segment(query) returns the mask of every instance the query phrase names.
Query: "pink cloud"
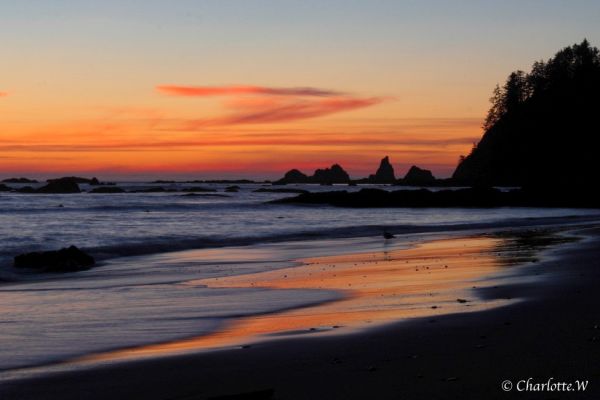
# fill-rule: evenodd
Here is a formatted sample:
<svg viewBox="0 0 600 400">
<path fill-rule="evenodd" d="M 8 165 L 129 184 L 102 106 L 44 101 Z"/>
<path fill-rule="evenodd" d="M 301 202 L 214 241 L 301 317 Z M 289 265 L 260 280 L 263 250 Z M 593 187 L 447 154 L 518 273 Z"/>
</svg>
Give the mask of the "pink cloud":
<svg viewBox="0 0 600 400">
<path fill-rule="evenodd" d="M 284 96 L 308 96 L 325 97 L 342 95 L 342 93 L 334 91 L 322 89 L 307 87 L 277 88 L 257 86 L 245 85 L 217 86 L 188 86 L 166 85 L 156 86 L 156 90 L 161 93 L 176 96 L 197 97 L 220 96 L 243 95 L 261 95 Z"/>
<path fill-rule="evenodd" d="M 364 108 L 381 103 L 384 99 L 376 97 L 367 98 L 345 97 L 341 96 L 323 99 L 282 99 L 278 101 L 265 104 L 236 104 L 234 113 L 221 117 L 209 119 L 202 119 L 191 121 L 188 127 L 193 129 L 205 126 L 219 126 L 245 124 L 258 124 L 284 122 L 320 117 L 336 113 Z"/>
<path fill-rule="evenodd" d="M 9 93 L 5 92 L 0 91 L 0 97 L 5 97 L 9 95 L 7 94 Z"/>
<path fill-rule="evenodd" d="M 156 87 L 157 91 L 165 94 L 190 97 L 228 96 L 222 105 L 231 112 L 223 116 L 211 118 L 195 119 L 186 121 L 174 129 L 183 130 L 193 130 L 211 126 L 224 126 L 246 124 L 261 124 L 285 122 L 319 117 L 341 112 L 349 111 L 372 106 L 380 103 L 387 99 L 379 97 L 373 97 L 363 98 L 336 91 L 309 87 L 277 88 L 245 85 L 225 86 L 172 86 L 165 85 Z"/>
</svg>

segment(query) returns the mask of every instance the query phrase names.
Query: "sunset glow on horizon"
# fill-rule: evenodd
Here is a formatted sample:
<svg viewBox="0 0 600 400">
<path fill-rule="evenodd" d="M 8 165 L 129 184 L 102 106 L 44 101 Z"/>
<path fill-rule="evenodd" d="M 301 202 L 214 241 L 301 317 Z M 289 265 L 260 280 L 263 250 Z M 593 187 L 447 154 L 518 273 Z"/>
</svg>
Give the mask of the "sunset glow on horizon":
<svg viewBox="0 0 600 400">
<path fill-rule="evenodd" d="M 437 177 L 447 177 L 482 134 L 481 127 L 493 87 L 515 69 L 527 69 L 535 60 L 551 56 L 555 49 L 587 38 L 597 46 L 600 34 L 596 24 L 600 6 L 586 4 L 584 14 L 574 5 L 548 1 L 542 11 L 531 2 L 519 5 L 465 3 L 459 6 L 444 2 L 419 3 L 386 1 L 378 2 L 253 2 L 179 1 L 172 4 L 156 1 L 59 2 L 22 2 L 0 6 L 6 21 L 0 28 L 6 47 L 0 79 L 0 178 L 23 176 L 43 178 L 64 175 L 92 175 L 116 180 L 162 178 L 201 179 L 236 178 L 274 179 L 293 167 L 308 173 L 338 162 L 356 179 L 374 173 L 382 157 L 388 155 L 399 177 L 413 164 L 432 170 Z M 502 13 L 513 22 L 510 32 L 494 21 Z M 569 26 L 569 35 L 555 26 Z"/>
</svg>

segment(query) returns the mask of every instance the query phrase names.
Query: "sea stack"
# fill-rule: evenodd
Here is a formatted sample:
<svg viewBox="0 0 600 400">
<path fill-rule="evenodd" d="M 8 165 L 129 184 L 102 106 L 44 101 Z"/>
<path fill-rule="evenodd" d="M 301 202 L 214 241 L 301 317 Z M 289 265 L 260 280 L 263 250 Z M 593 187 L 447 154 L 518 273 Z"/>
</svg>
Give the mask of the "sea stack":
<svg viewBox="0 0 600 400">
<path fill-rule="evenodd" d="M 369 181 L 373 183 L 394 183 L 396 180 L 394 171 L 393 167 L 390 162 L 388 156 L 385 156 L 381 161 L 378 169 L 374 175 L 369 175 Z"/>
<path fill-rule="evenodd" d="M 327 184 L 342 183 L 348 183 L 350 180 L 349 174 L 338 164 L 335 164 L 330 167 L 332 168 L 318 169 L 316 170 L 312 178 L 315 183 Z"/>
<path fill-rule="evenodd" d="M 309 177 L 297 169 L 293 169 L 285 173 L 284 177 L 276 182 L 274 183 L 278 184 L 299 183 L 306 183 L 309 181 Z"/>
<path fill-rule="evenodd" d="M 405 176 L 403 180 L 405 184 L 420 186 L 421 185 L 430 185 L 435 183 L 436 179 L 433 175 L 430 170 L 422 169 L 418 167 L 413 165 Z"/>
<path fill-rule="evenodd" d="M 308 176 L 296 169 L 293 169 L 285 173 L 283 178 L 273 183 L 277 185 L 295 183 L 318 183 L 323 184 L 346 183 L 350 183 L 350 176 L 339 164 L 335 164 L 330 167 L 331 168 L 317 169 L 312 176 Z"/>
</svg>

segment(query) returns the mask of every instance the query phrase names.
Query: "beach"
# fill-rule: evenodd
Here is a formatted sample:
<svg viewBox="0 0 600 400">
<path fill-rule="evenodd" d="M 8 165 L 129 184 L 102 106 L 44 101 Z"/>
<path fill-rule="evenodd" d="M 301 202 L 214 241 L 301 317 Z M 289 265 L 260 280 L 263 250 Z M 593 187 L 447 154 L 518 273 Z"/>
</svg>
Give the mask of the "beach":
<svg viewBox="0 0 600 400">
<path fill-rule="evenodd" d="M 543 2 L 345 1 L 62 1 L 6 2 L 1 7 L 4 45 L 0 98 L 0 400 L 275 400 L 600 399 L 600 193 L 598 186 L 598 110 L 600 106 L 600 2 L 547 0 Z"/>
<path fill-rule="evenodd" d="M 472 232 L 435 237 L 390 251 L 366 252 L 355 251 L 304 259 L 302 263 L 276 270 L 191 281 L 187 285 L 211 285 L 215 288 L 262 286 L 283 290 L 305 288 L 341 291 L 341 285 L 356 285 L 343 298 L 269 314 L 241 318 L 226 327 L 204 336 L 96 354 L 71 360 L 74 366 L 4 381 L 0 387 L 2 399 L 68 399 L 91 398 L 198 399 L 238 394 L 245 398 L 301 399 L 306 398 L 502 398 L 518 395 L 528 398 L 593 398 L 597 392 L 600 321 L 596 288 L 600 274 L 598 269 L 599 229 L 592 224 L 582 226 L 509 229 L 489 233 Z M 590 381 L 584 392 L 518 392 L 517 383 L 532 378 L 529 382 Z M 403 283 L 411 282 L 416 307 L 407 307 L 410 291 Z M 510 392 L 503 391 L 500 384 L 509 379 L 515 386 Z M 404 268 L 391 276 L 385 263 Z M 403 301 L 398 301 L 393 292 L 403 288 Z M 406 277 L 395 285 L 390 276 Z M 372 294 L 384 298 L 374 304 Z M 368 264 L 364 256 L 373 258 Z"/>
</svg>

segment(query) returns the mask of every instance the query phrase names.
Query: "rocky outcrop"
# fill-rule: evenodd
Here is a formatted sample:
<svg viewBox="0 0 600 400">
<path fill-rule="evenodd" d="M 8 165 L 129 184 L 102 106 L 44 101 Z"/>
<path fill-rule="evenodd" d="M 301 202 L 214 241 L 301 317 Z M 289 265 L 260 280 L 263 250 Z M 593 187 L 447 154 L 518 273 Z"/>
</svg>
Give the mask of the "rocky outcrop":
<svg viewBox="0 0 600 400">
<path fill-rule="evenodd" d="M 34 193 L 39 193 L 43 194 L 48 193 L 56 194 L 69 193 L 80 193 L 80 188 L 76 182 L 69 178 L 63 178 L 49 181 L 47 185 L 35 190 Z"/>
<path fill-rule="evenodd" d="M 3 184 L 0 184 L 0 192 L 5 191 L 10 191 L 11 189 L 11 188 Z"/>
<path fill-rule="evenodd" d="M 68 177 L 64 177 L 53 179 L 49 179 L 45 182 L 50 183 L 58 181 L 63 181 L 61 182 L 70 181 L 79 184 L 99 185 L 100 183 L 98 179 L 94 177 L 90 179 L 81 177 L 74 176 L 70 176 Z"/>
<path fill-rule="evenodd" d="M 415 208 L 434 207 L 438 208 L 453 207 L 571 207 L 600 208 L 600 193 L 591 194 L 576 187 L 541 191 L 526 189 L 518 189 L 507 191 L 502 191 L 493 188 L 475 187 L 466 189 L 431 191 L 426 189 L 389 191 L 378 189 L 362 189 L 358 192 L 338 191 L 305 193 L 294 197 L 276 200 L 271 203 L 288 204 L 325 204 L 342 207 L 406 207 Z"/>
<path fill-rule="evenodd" d="M 309 183 L 310 179 L 309 177 L 300 171 L 296 169 L 293 169 L 285 173 L 283 178 L 275 182 L 275 184 L 301 183 Z"/>
<path fill-rule="evenodd" d="M 436 183 L 436 179 L 430 170 L 422 169 L 418 167 L 413 165 L 409 170 L 405 176 L 403 180 L 404 185 L 405 184 L 419 186 L 426 185 L 430 185 Z"/>
<path fill-rule="evenodd" d="M 33 187 L 29 186 L 23 186 L 25 187 L 18 188 L 17 187 L 16 192 L 21 193 L 35 193 L 36 191 Z"/>
<path fill-rule="evenodd" d="M 308 183 L 330 184 L 339 183 L 350 183 L 350 178 L 347 172 L 338 164 L 334 164 L 330 168 L 318 169 L 315 172 L 312 176 L 308 176 L 296 169 L 292 169 L 285 174 L 283 178 L 273 183 L 275 184 L 284 184 L 297 183 L 295 184 Z"/>
<path fill-rule="evenodd" d="M 94 258 L 73 245 L 68 248 L 64 248 L 57 251 L 32 252 L 19 255 L 14 258 L 14 268 L 27 268 L 39 270 L 45 272 L 71 272 L 84 270 L 88 269 L 95 264 Z"/>
<path fill-rule="evenodd" d="M 317 169 L 314 174 L 312 178 L 314 183 L 328 184 L 341 183 L 348 183 L 350 180 L 349 174 L 338 164 L 334 164 L 329 168 L 321 169 Z"/>
<path fill-rule="evenodd" d="M 369 182 L 374 183 L 394 183 L 396 180 L 394 170 L 389 160 L 388 155 L 381 160 L 380 165 L 378 169 L 374 175 L 369 175 Z"/>
<path fill-rule="evenodd" d="M 225 192 L 237 192 L 241 189 L 240 186 L 234 185 L 225 188 Z"/>
<path fill-rule="evenodd" d="M 1 181 L 1 182 L 8 183 L 16 183 L 23 184 L 34 183 L 38 183 L 38 181 L 33 179 L 30 179 L 22 177 L 20 178 L 8 178 Z"/>
</svg>

